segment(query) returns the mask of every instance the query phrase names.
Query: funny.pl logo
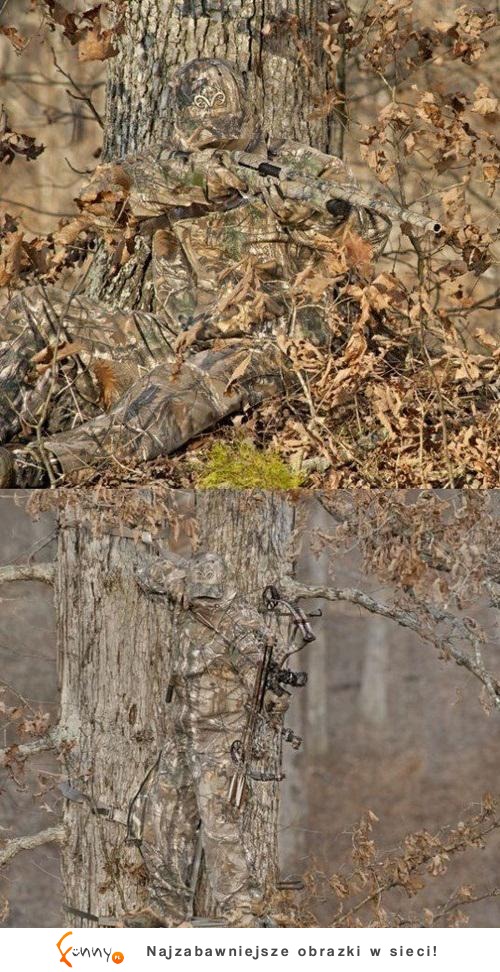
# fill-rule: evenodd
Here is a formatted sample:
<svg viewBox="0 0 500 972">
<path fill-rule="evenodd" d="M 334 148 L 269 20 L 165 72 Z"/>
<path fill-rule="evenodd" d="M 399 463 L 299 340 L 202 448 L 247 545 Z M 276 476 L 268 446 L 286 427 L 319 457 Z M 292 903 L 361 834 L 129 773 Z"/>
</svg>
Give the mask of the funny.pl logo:
<svg viewBox="0 0 500 972">
<path fill-rule="evenodd" d="M 63 948 L 63 944 L 66 939 L 74 933 L 71 931 L 67 931 L 56 944 L 58 950 L 60 955 L 60 962 L 70 968 L 74 967 L 69 959 L 68 955 L 74 958 L 78 957 L 85 958 L 104 958 L 107 963 L 110 959 L 115 964 L 121 964 L 124 960 L 124 954 L 120 951 L 112 951 L 111 949 L 103 947 L 84 947 L 76 948 L 70 944 L 67 948 Z"/>
</svg>

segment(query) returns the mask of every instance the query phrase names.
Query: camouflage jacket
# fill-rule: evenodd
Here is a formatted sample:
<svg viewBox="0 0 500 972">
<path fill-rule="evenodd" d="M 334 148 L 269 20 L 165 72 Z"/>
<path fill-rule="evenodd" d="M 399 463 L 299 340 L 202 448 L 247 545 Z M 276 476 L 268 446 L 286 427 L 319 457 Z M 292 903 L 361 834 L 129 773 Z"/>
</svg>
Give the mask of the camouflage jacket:
<svg viewBox="0 0 500 972">
<path fill-rule="evenodd" d="M 263 656 L 264 649 L 271 636 L 260 614 L 240 596 L 234 594 L 225 596 L 216 604 L 200 600 L 189 608 L 189 621 L 179 640 L 173 666 L 173 683 L 181 687 L 184 680 L 217 669 L 232 671 L 244 685 L 248 693 L 252 691 L 257 667 Z"/>
<path fill-rule="evenodd" d="M 263 615 L 244 597 L 229 586 L 227 580 L 218 580 L 216 589 L 210 579 L 208 585 L 201 571 L 211 570 L 203 562 L 203 558 L 184 559 L 170 553 L 138 568 L 136 574 L 140 586 L 149 595 L 164 600 L 171 610 L 182 609 L 185 623 L 181 626 L 178 639 L 173 649 L 171 681 L 182 698 L 184 688 L 194 677 L 223 672 L 226 679 L 236 678 L 251 693 L 254 685 L 255 673 L 267 645 L 272 645 L 274 662 L 283 657 L 285 649 L 277 646 L 275 637 L 265 622 Z M 217 564 L 223 564 L 221 558 L 208 554 L 208 558 Z M 193 569 L 199 572 L 193 581 Z M 221 683 L 224 689 L 224 675 Z"/>
<path fill-rule="evenodd" d="M 286 197 L 286 186 L 264 178 L 256 180 L 234 161 L 232 153 L 216 149 L 187 152 L 158 147 L 98 169 L 93 180 L 80 199 L 81 208 L 94 216 L 103 231 L 111 228 L 116 217 L 116 200 L 128 207 L 132 217 L 153 234 L 152 256 L 156 309 L 174 332 L 196 325 L 205 338 L 223 335 L 230 337 L 259 332 L 274 333 L 278 322 L 288 330 L 300 328 L 300 321 L 311 332 L 311 293 L 300 285 L 304 276 L 314 276 L 325 283 L 316 303 L 332 298 L 327 288 L 350 270 L 342 244 L 352 233 L 369 243 L 375 256 L 386 238 L 386 224 L 371 212 L 353 207 L 340 207 L 338 218 L 308 202 Z M 255 153 L 256 158 L 267 158 L 282 165 L 295 165 L 304 175 L 332 182 L 332 197 L 335 197 L 334 182 L 353 187 L 357 186 L 349 168 L 340 160 L 297 142 L 281 142 Z M 107 212 L 105 198 L 114 200 Z"/>
</svg>

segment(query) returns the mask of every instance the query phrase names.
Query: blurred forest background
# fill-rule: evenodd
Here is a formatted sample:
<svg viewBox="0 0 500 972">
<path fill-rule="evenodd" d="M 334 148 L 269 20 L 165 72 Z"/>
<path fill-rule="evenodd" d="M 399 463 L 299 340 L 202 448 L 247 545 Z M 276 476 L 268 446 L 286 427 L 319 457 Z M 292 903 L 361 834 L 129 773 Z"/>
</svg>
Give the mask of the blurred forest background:
<svg viewBox="0 0 500 972">
<path fill-rule="evenodd" d="M 395 849 L 406 834 L 424 829 L 432 832 L 461 820 L 470 805 L 477 807 L 486 792 L 497 793 L 500 750 L 497 713 L 488 714 L 480 702 L 478 685 L 465 670 L 439 659 L 435 650 L 389 620 L 368 614 L 350 604 L 321 602 L 323 617 L 312 622 L 318 639 L 298 657 L 295 667 L 308 669 L 309 684 L 295 693 L 286 723 L 305 738 L 298 754 L 286 747 L 286 779 L 282 786 L 281 850 L 283 875 L 333 874 L 349 857 L 353 830 L 362 812 L 370 809 L 378 818 L 371 836 L 377 843 L 377 858 Z M 25 581 L 2 589 L 0 624 L 1 680 L 10 688 L 3 701 L 11 706 L 27 702 L 35 709 L 56 716 L 58 704 L 54 615 L 49 588 Z M 51 846 L 19 856 L 3 873 L 2 893 L 10 898 L 7 926 L 49 926 L 64 923 L 57 851 Z M 62 798 L 55 788 L 61 771 L 57 762 L 44 753 L 27 763 L 18 790 L 5 775 L 1 790 L 0 833 L 3 838 L 35 832 L 56 822 Z M 352 543 L 338 553 L 314 551 L 313 531 L 330 531 L 333 521 L 311 493 L 303 511 L 303 537 L 296 571 L 303 583 L 358 587 L 387 602 L 392 590 L 361 567 L 359 552 Z M 390 903 L 401 915 L 422 914 L 422 908 L 442 905 L 460 889 L 492 889 L 497 886 L 500 863 L 500 834 L 490 836 L 485 850 L 472 849 L 453 858 L 437 881 L 427 877 L 425 890 L 409 900 L 401 891 L 390 892 Z M 51 513 L 34 520 L 25 510 L 27 494 L 0 493 L 0 564 L 53 560 L 55 523 Z M 485 656 L 494 672 L 497 668 L 498 630 L 492 610 L 475 599 L 466 609 L 481 623 L 494 651 Z M 462 909 L 472 925 L 496 927 L 500 924 L 499 897 L 490 897 Z M 327 924 L 333 913 L 331 896 L 301 894 L 305 910 L 313 910 L 318 920 Z M 490 495 L 498 519 L 500 493 Z M 3 729 L 2 746 L 11 739 Z"/>
<path fill-rule="evenodd" d="M 21 157 L 16 158 L 16 164 L 2 171 L 0 206 L 14 216 L 22 215 L 25 228 L 34 235 L 51 232 L 61 218 L 74 216 L 74 198 L 85 179 L 96 166 L 102 143 L 102 130 L 98 121 L 85 103 L 78 99 L 85 96 L 91 98 L 100 117 L 104 110 L 105 64 L 99 61 L 79 62 L 75 53 L 57 31 L 49 32 L 44 24 L 40 10 L 35 10 L 28 0 L 16 0 L 2 5 L 0 25 L 6 26 L 15 25 L 20 39 L 17 44 L 9 42 L 7 37 L 0 38 L 1 100 L 8 110 L 10 124 L 13 130 L 25 133 L 44 145 L 44 150 L 34 164 Z M 72 12 L 82 11 L 90 7 L 84 0 L 71 3 Z M 70 71 L 79 91 L 63 73 Z"/>
</svg>

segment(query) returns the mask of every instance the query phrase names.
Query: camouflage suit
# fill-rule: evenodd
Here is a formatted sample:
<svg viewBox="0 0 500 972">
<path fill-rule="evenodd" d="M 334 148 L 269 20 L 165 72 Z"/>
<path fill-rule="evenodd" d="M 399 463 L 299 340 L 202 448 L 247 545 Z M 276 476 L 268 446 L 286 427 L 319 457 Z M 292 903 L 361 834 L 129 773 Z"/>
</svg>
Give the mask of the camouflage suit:
<svg viewBox="0 0 500 972">
<path fill-rule="evenodd" d="M 280 330 L 328 342 L 325 311 L 332 302 L 335 282 L 348 270 L 339 246 L 346 233 L 356 232 L 378 250 L 388 234 L 379 217 L 341 200 L 331 213 L 310 202 L 287 197 L 287 185 L 259 177 L 235 164 L 232 152 L 243 149 L 257 158 L 298 166 L 304 174 L 354 187 L 354 178 L 342 161 L 299 143 L 287 142 L 264 144 L 240 75 L 226 61 L 196 60 L 180 68 L 172 82 L 174 125 L 171 142 L 99 167 L 91 183 L 79 198 L 85 225 L 109 232 L 124 208 L 137 232 L 152 235 L 153 313 L 105 309 L 81 295 L 75 298 L 55 289 L 25 291 L 9 305 L 0 334 L 0 391 L 5 401 L 4 416 L 0 423 L 0 443 L 35 425 L 42 413 L 45 431 L 56 432 L 43 441 L 43 464 L 39 445 L 14 450 L 15 467 L 9 473 L 21 486 L 43 483 L 49 464 L 54 478 L 97 465 L 110 456 L 146 459 L 174 451 L 196 434 L 235 411 L 274 395 L 282 395 L 294 380 L 275 339 Z M 61 370 L 76 358 L 86 366 L 85 400 L 80 403 L 80 415 L 91 417 L 75 428 L 73 399 L 84 378 L 63 381 L 54 361 L 40 380 L 33 373 L 33 360 L 39 361 L 48 343 L 59 348 Z M 314 299 L 296 284 L 304 271 L 325 280 L 324 292 Z M 48 417 L 45 403 L 50 382 L 57 385 Z M 181 364 L 174 354 L 182 346 L 189 358 Z M 98 415 L 96 384 L 100 390 L 100 405 L 108 410 Z M 89 384 L 94 386 L 94 407 L 89 406 Z"/>
<path fill-rule="evenodd" d="M 195 863 L 197 852 L 203 851 L 210 890 L 220 915 L 232 923 L 248 925 L 257 922 L 263 906 L 264 889 L 260 887 L 250 856 L 244 845 L 242 808 L 232 806 L 228 794 L 235 767 L 230 746 L 244 735 L 248 704 L 252 698 L 257 669 L 265 645 L 272 637 L 261 616 L 244 598 L 226 590 L 224 563 L 213 554 L 203 554 L 188 561 L 170 554 L 138 570 L 138 581 L 147 595 L 165 598 L 171 609 L 181 608 L 189 614 L 173 650 L 165 746 L 129 808 L 129 836 L 138 843 L 149 873 L 155 904 L 170 923 L 180 923 L 188 918 L 196 889 Z M 282 703 L 270 691 L 266 693 L 266 717 L 278 732 Z"/>
</svg>

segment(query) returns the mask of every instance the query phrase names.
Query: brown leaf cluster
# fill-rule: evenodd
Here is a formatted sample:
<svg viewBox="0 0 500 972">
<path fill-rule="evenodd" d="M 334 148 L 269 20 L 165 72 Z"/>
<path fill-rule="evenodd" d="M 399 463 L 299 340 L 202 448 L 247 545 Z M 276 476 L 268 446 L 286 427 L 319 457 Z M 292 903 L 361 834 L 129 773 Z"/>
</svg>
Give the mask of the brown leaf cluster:
<svg viewBox="0 0 500 972">
<path fill-rule="evenodd" d="M 349 52 L 358 49 L 361 58 L 368 68 L 381 74 L 393 70 L 396 61 L 398 77 L 406 76 L 438 53 L 453 60 L 459 59 L 466 64 L 472 64 L 478 60 L 488 47 L 487 33 L 498 24 L 498 20 L 492 11 L 477 10 L 466 3 L 451 15 L 451 20 L 436 20 L 430 24 L 420 25 L 418 21 L 419 7 L 411 0 L 382 0 L 382 2 L 368 4 L 357 19 L 351 16 L 340 24 Z"/>
<path fill-rule="evenodd" d="M 499 410 L 500 351 L 494 338 L 481 338 L 487 342 L 477 353 L 464 346 L 458 325 L 460 316 L 449 317 L 433 309 L 423 294 L 409 291 L 396 276 L 384 272 L 368 284 L 346 283 L 334 301 L 325 304 L 325 314 L 331 333 L 331 347 L 319 347 L 304 339 L 283 340 L 282 347 L 302 381 L 291 411 L 289 402 L 280 409 L 263 407 L 258 414 L 267 436 L 291 459 L 299 453 L 311 457 L 319 452 L 330 464 L 329 486 L 335 487 L 366 485 L 381 486 L 433 486 L 444 485 L 489 487 L 497 485 L 500 459 Z M 345 305 L 351 308 L 355 320 L 345 320 Z M 307 403 L 303 399 L 303 390 L 307 387 Z"/>
<path fill-rule="evenodd" d="M 169 523 L 174 531 L 174 536 L 179 521 L 168 485 L 161 483 L 146 493 L 133 489 L 108 488 L 102 485 L 91 490 L 79 489 L 62 489 L 55 491 L 44 490 L 34 491 L 28 502 L 27 511 L 35 518 L 47 511 L 57 511 L 63 519 L 66 515 L 69 520 L 76 515 L 96 536 L 100 536 L 111 528 L 123 531 L 123 535 L 136 537 L 139 541 L 143 532 L 148 532 L 154 536 Z M 184 532 L 190 532 L 190 527 L 184 520 L 183 526 Z"/>
<path fill-rule="evenodd" d="M 117 52 L 116 39 L 121 29 L 120 21 L 116 22 L 111 26 L 105 26 L 105 21 L 113 7 L 113 3 L 100 3 L 81 13 L 73 13 L 57 0 L 34 0 L 40 3 L 46 12 L 49 24 L 54 28 L 62 27 L 63 36 L 68 39 L 71 44 L 77 46 L 79 61 L 102 61 L 115 56 Z"/>
<path fill-rule="evenodd" d="M 382 580 L 396 586 L 396 597 L 403 593 L 412 598 L 412 605 L 455 605 L 460 611 L 489 591 L 490 585 L 500 583 L 500 533 L 497 526 L 498 512 L 493 495 L 479 491 L 468 491 L 442 496 L 433 491 L 422 491 L 409 502 L 406 491 L 378 491 L 326 494 L 322 500 L 338 524 L 333 535 L 322 535 L 322 544 L 338 550 L 356 544 L 362 556 L 364 568 Z"/>
<path fill-rule="evenodd" d="M 431 910 L 425 903 L 425 891 L 430 879 L 439 880 L 453 865 L 455 858 L 468 850 L 484 850 L 489 836 L 498 830 L 500 823 L 496 803 L 490 794 L 485 794 L 479 810 L 471 812 L 455 825 L 434 833 L 424 830 L 408 834 L 397 852 L 384 853 L 377 848 L 373 838 L 373 828 L 378 819 L 370 810 L 364 813 L 352 833 L 351 861 L 331 876 L 315 869 L 307 875 L 308 905 L 313 908 L 316 898 L 323 907 L 329 902 L 332 909 L 330 919 L 324 923 L 332 927 L 397 927 L 454 926 L 466 924 L 468 919 L 462 908 L 486 897 L 498 895 L 498 888 L 477 894 L 471 886 L 463 886 L 441 906 Z M 402 894 L 410 898 L 419 896 L 419 909 L 408 919 L 397 910 L 397 897 Z M 316 923 L 309 914 L 301 914 L 297 923 L 305 926 Z"/>
<path fill-rule="evenodd" d="M 82 264 L 87 255 L 87 248 L 93 237 L 87 231 L 87 220 L 78 218 L 45 237 L 34 237 L 21 228 L 20 221 L 5 213 L 0 219 L 0 287 L 5 287 L 10 291 L 19 285 L 41 279 L 47 283 L 52 283 L 57 279 L 64 269 Z"/>
<path fill-rule="evenodd" d="M 443 20 L 429 20 L 429 10 L 406 0 L 386 0 L 365 4 L 359 16 L 338 4 L 340 14 L 317 26 L 326 50 L 337 63 L 340 48 L 346 55 L 344 67 L 353 93 L 382 80 L 387 96 L 376 100 L 376 118 L 362 129 L 360 154 L 379 180 L 403 205 L 415 206 L 421 198 L 426 211 L 444 223 L 447 235 L 439 242 L 420 238 L 405 224 L 398 242 L 392 235 L 387 260 L 375 280 L 369 280 L 369 255 L 364 264 L 345 248 L 350 272 L 355 266 L 361 279 L 351 279 L 341 296 L 358 312 L 345 315 L 338 297 L 324 311 L 333 337 L 328 354 L 314 340 L 290 342 L 284 347 L 299 375 L 303 395 L 277 414 L 275 406 L 261 409 L 256 425 L 263 440 L 283 449 L 294 463 L 317 461 L 331 471 L 311 478 L 308 485 L 327 484 L 332 487 L 447 486 L 487 488 L 499 485 L 500 349 L 494 333 L 499 297 L 495 274 L 499 233 L 492 197 L 500 169 L 500 154 L 494 124 L 498 119 L 498 104 L 488 78 L 492 59 L 484 60 L 498 20 L 494 13 L 464 4 Z M 328 280 L 312 270 L 304 279 L 310 296 L 317 298 L 327 291 Z M 356 125 L 356 105 L 348 103 L 347 110 Z"/>
<path fill-rule="evenodd" d="M 7 37 L 17 54 L 20 54 L 24 50 L 28 43 L 28 40 L 20 34 L 18 30 L 13 25 L 0 25 L 0 33 Z"/>
<path fill-rule="evenodd" d="M 34 137 L 15 132 L 10 127 L 8 121 L 7 113 L 4 106 L 0 105 L 0 162 L 6 165 L 10 165 L 18 155 L 29 161 L 36 159 L 44 150 L 44 146 L 37 143 Z"/>
</svg>

